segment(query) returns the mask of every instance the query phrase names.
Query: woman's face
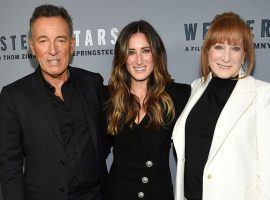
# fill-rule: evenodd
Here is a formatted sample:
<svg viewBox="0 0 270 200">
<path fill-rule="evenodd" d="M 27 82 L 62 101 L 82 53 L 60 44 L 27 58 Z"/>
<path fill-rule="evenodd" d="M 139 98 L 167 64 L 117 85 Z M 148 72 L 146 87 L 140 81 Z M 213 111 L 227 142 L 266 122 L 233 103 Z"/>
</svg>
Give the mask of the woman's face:
<svg viewBox="0 0 270 200">
<path fill-rule="evenodd" d="M 152 52 L 149 44 L 147 40 L 147 39 L 143 33 L 134 33 L 130 38 L 128 45 L 128 55 L 127 59 L 126 64 L 127 69 L 131 77 L 131 84 L 138 82 L 143 82 L 147 83 L 147 81 L 153 71 L 154 65 L 154 61 L 152 56 Z"/>
<path fill-rule="evenodd" d="M 245 55 L 244 51 L 243 46 L 242 44 L 230 44 L 226 41 L 222 42 L 219 42 L 211 46 L 210 50 L 209 51 L 209 64 L 210 68 L 214 74 L 215 75 L 220 78 L 225 79 L 226 79 L 237 76 L 241 67 L 241 65 L 244 61 L 244 57 Z"/>
</svg>

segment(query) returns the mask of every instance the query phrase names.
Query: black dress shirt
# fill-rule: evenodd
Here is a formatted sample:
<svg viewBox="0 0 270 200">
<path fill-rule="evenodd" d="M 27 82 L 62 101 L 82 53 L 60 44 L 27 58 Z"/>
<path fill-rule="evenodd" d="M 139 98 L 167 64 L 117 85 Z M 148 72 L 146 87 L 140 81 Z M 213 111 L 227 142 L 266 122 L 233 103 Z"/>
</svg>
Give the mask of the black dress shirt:
<svg viewBox="0 0 270 200">
<path fill-rule="evenodd" d="M 203 94 L 194 106 L 187 117 L 185 129 L 185 161 L 184 184 L 184 189 L 185 197 L 190 200 L 202 200 L 202 184 L 203 172 L 205 164 L 206 164 L 213 137 L 216 124 L 221 112 L 230 96 L 234 88 L 237 81 L 230 79 L 221 79 L 217 77 L 213 77 Z"/>
<path fill-rule="evenodd" d="M 98 184 L 97 170 L 95 153 L 90 135 L 91 135 L 87 120 L 79 93 L 71 73 L 68 79 L 62 86 L 61 89 L 62 95 L 64 100 L 54 94 L 55 88 L 52 86 L 43 78 L 45 86 L 51 98 L 52 107 L 59 126 L 60 131 L 67 155 L 67 162 L 62 161 L 61 165 L 68 165 L 68 199 L 72 200 L 83 199 L 87 200 L 88 193 L 91 192 L 91 188 Z"/>
</svg>

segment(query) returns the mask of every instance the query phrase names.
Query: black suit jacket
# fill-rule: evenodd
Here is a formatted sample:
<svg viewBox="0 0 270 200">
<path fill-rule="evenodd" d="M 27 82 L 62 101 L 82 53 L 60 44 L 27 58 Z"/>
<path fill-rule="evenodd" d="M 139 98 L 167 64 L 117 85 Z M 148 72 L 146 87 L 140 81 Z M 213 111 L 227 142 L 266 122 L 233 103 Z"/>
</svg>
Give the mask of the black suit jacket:
<svg viewBox="0 0 270 200">
<path fill-rule="evenodd" d="M 50 99 L 43 83 L 39 76 L 39 69 L 37 71 L 7 86 L 3 87 L 0 97 L 0 174 L 3 196 L 4 200 L 67 200 L 68 172 L 68 166 L 64 164 L 67 159 L 64 145 L 60 133 L 59 127 L 52 108 Z M 99 98 L 99 94 L 103 79 L 99 74 L 76 68 L 68 67 L 78 87 L 78 92 L 85 111 L 90 130 L 96 157 L 91 159 L 96 163 L 101 183 L 106 174 L 106 165 L 102 150 L 102 136 L 101 119 L 102 103 Z"/>
</svg>

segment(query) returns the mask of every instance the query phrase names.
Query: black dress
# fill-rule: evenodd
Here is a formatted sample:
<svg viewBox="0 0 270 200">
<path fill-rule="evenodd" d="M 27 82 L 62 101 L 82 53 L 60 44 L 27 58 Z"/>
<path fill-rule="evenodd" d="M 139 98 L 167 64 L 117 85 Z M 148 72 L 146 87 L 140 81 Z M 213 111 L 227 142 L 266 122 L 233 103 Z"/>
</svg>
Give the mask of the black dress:
<svg viewBox="0 0 270 200">
<path fill-rule="evenodd" d="M 114 159 L 109 173 L 108 186 L 108 200 L 133 200 L 137 199 L 158 200 L 173 200 L 173 190 L 169 165 L 169 153 L 171 145 L 171 137 L 173 126 L 175 121 L 166 127 L 162 127 L 157 130 L 146 128 L 149 120 L 148 116 L 146 115 L 139 124 L 134 124 L 133 128 L 127 125 L 115 136 L 110 136 L 113 149 L 113 153 Z M 176 120 L 182 111 L 190 95 L 190 85 L 173 83 L 166 86 L 166 90 L 172 99 L 175 107 L 176 114 L 175 118 Z"/>
</svg>

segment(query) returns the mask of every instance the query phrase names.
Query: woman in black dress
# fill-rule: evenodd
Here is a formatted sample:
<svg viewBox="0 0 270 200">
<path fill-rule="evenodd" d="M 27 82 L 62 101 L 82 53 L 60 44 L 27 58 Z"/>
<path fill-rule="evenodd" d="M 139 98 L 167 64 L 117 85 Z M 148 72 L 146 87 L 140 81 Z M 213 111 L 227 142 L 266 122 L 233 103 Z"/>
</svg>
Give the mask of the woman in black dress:
<svg viewBox="0 0 270 200">
<path fill-rule="evenodd" d="M 109 173 L 108 198 L 114 200 L 131 200 L 135 199 L 160 200 L 173 200 L 173 190 L 169 165 L 169 153 L 171 145 L 171 137 L 172 129 L 176 119 L 179 115 L 188 100 L 190 93 L 190 85 L 174 83 L 167 70 L 166 53 L 164 45 L 160 37 L 151 25 L 147 21 L 140 20 L 128 24 L 121 32 L 118 37 L 115 47 L 115 54 L 113 62 L 113 68 L 108 87 L 110 96 L 107 106 L 108 137 L 110 142 L 109 148 L 113 146 L 113 162 Z"/>
</svg>

